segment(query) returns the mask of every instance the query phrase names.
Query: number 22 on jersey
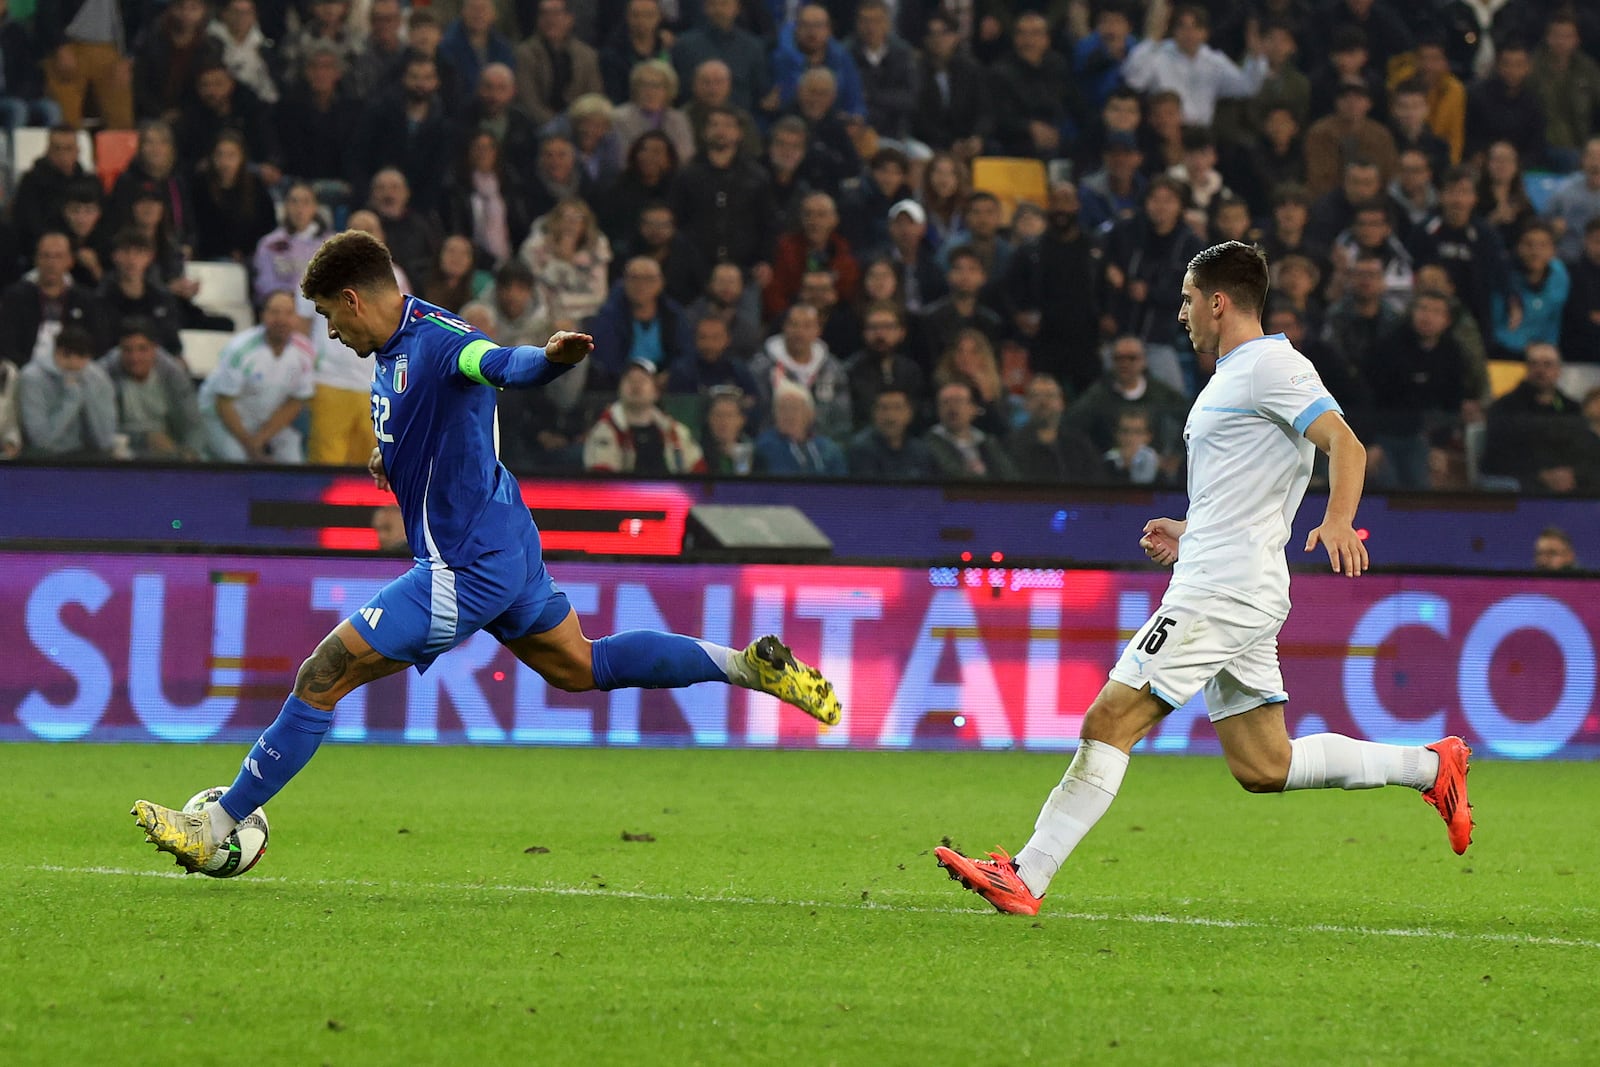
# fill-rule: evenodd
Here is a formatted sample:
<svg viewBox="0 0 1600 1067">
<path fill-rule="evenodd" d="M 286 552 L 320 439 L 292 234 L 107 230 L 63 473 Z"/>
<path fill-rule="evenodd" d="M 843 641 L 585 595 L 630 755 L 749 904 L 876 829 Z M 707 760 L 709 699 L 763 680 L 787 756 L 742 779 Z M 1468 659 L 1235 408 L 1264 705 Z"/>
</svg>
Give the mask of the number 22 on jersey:
<svg viewBox="0 0 1600 1067">
<path fill-rule="evenodd" d="M 391 413 L 391 397 L 373 394 L 371 398 L 371 410 L 374 432 L 377 439 L 382 442 L 393 443 L 394 438 L 387 431 L 386 426 Z"/>
</svg>

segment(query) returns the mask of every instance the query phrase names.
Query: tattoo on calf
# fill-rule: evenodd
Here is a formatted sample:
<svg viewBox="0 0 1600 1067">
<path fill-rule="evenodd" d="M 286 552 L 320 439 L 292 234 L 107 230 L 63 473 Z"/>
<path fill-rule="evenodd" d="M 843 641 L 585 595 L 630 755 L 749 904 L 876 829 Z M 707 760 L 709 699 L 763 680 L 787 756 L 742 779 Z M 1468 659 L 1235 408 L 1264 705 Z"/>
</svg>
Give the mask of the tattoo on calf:
<svg viewBox="0 0 1600 1067">
<path fill-rule="evenodd" d="M 317 649 L 304 668 L 304 688 L 309 693 L 318 694 L 325 693 L 335 688 L 350 670 L 356 659 L 337 635 L 330 635 Z"/>
</svg>

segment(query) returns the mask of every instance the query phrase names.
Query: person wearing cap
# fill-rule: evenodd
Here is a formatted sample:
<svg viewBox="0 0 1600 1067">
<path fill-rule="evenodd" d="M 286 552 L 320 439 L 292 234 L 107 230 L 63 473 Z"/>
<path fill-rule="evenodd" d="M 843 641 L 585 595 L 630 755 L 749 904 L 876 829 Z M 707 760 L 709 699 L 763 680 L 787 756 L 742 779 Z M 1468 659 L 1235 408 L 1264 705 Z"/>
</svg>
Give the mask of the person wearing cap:
<svg viewBox="0 0 1600 1067">
<path fill-rule="evenodd" d="M 889 210 L 889 257 L 900 272 L 905 306 L 913 314 L 945 294 L 945 281 L 934 254 L 926 243 L 927 219 L 923 205 L 912 199 L 905 199 L 895 203 Z"/>
<path fill-rule="evenodd" d="M 631 474 L 648 477 L 704 472 L 704 456 L 690 429 L 658 408 L 659 391 L 655 365 L 640 357 L 631 357 L 623 367 L 616 401 L 603 412 L 584 440 L 583 461 L 585 470 Z"/>
<path fill-rule="evenodd" d="M 1313 196 L 1321 196 L 1337 187 L 1345 164 L 1358 159 L 1374 164 L 1378 167 L 1380 187 L 1388 182 L 1395 172 L 1398 155 L 1393 136 L 1383 124 L 1371 118 L 1372 100 L 1370 89 L 1364 81 L 1352 81 L 1341 84 L 1337 92 L 1334 113 L 1314 122 L 1306 133 L 1304 145 L 1307 164 L 1306 185 Z"/>
</svg>

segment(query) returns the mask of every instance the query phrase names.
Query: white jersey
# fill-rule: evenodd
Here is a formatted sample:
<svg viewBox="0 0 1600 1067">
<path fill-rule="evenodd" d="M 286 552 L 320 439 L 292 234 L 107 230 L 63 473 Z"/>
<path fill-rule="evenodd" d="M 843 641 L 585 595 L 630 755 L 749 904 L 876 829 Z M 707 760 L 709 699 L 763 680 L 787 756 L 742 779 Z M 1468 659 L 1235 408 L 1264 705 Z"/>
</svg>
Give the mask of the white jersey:
<svg viewBox="0 0 1600 1067">
<path fill-rule="evenodd" d="M 255 431 L 289 398 L 310 399 L 314 392 L 313 363 L 314 356 L 310 339 L 300 334 L 292 335 L 280 354 L 275 354 L 265 340 L 265 327 L 257 326 L 238 335 L 221 353 L 217 367 L 206 379 L 200 390 L 199 401 L 202 410 L 213 411 L 217 395 L 232 398 L 241 421 L 248 431 Z"/>
<path fill-rule="evenodd" d="M 1343 411 L 1325 389 L 1313 365 L 1279 333 L 1246 342 L 1219 359 L 1215 374 L 1195 400 L 1183 432 L 1188 452 L 1190 506 L 1170 589 L 1173 598 L 1195 600 L 1218 595 L 1252 605 L 1281 620 L 1289 614 L 1289 577 L 1284 549 L 1311 475 L 1315 448 L 1302 434 L 1322 413 Z"/>
</svg>

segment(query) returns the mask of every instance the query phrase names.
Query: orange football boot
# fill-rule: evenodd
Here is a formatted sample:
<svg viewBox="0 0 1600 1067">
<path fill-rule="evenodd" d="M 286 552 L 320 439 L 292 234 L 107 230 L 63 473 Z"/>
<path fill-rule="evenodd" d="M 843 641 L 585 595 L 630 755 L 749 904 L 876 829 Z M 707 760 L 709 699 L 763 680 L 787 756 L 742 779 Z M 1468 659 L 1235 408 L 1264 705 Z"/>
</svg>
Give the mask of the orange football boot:
<svg viewBox="0 0 1600 1067">
<path fill-rule="evenodd" d="M 1474 825 L 1468 795 L 1466 778 L 1470 768 L 1471 748 L 1458 736 L 1450 736 L 1424 747 L 1435 752 L 1439 758 L 1439 771 L 1434 785 L 1421 794 L 1423 799 L 1435 808 L 1446 823 L 1450 844 L 1456 855 L 1464 854 L 1471 842 Z"/>
<path fill-rule="evenodd" d="M 960 881 L 964 887 L 980 895 L 1000 912 L 1031 916 L 1038 914 L 1041 899 L 1032 895 L 1018 873 L 1014 860 L 1003 850 L 990 852 L 990 860 L 976 860 L 965 856 L 948 847 L 940 846 L 933 851 L 939 866 L 946 869 L 951 879 Z"/>
</svg>

